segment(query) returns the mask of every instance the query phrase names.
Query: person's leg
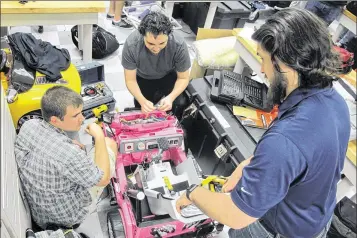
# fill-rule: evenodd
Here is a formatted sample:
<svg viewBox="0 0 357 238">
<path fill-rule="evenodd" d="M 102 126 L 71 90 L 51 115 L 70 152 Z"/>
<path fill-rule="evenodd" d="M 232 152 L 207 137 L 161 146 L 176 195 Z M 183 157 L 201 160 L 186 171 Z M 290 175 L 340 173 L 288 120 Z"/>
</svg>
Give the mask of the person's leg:
<svg viewBox="0 0 357 238">
<path fill-rule="evenodd" d="M 308 2 L 305 7 L 306 10 L 308 10 L 313 13 L 326 22 L 324 18 L 325 18 L 325 14 L 323 8 L 324 10 L 325 5 L 321 3 L 318 1 L 308 1 Z"/>
<path fill-rule="evenodd" d="M 316 14 L 318 7 L 318 3 L 319 5 L 318 1 L 308 1 L 306 5 L 305 4 L 305 9 L 310 11 Z"/>
<path fill-rule="evenodd" d="M 344 46 L 345 45 L 352 39 L 355 37 L 356 37 L 351 31 L 347 30 L 347 31 L 344 35 L 339 42 L 339 44 Z"/>
<path fill-rule="evenodd" d="M 180 120 L 182 119 L 183 113 L 184 111 L 188 105 L 188 99 L 184 93 L 181 93 L 175 100 L 173 103 L 172 111 L 175 116 Z"/>
<path fill-rule="evenodd" d="M 341 14 L 342 9 L 341 7 L 329 5 L 325 3 L 317 1 L 308 1 L 308 2 L 306 5 L 305 9 L 310 11 L 317 15 L 319 17 L 326 22 L 327 25 L 329 25 L 335 20 L 336 20 L 339 15 L 340 14 Z"/>
<path fill-rule="evenodd" d="M 41 33 L 39 34 L 43 33 L 44 29 L 43 26 L 39 26 L 38 29 L 38 33 Z"/>
<path fill-rule="evenodd" d="M 108 153 L 108 156 L 110 164 L 110 171 L 111 177 L 115 177 L 115 172 L 116 160 L 118 151 L 118 147 L 115 141 L 106 137 L 105 136 L 105 141 Z M 95 211 L 97 203 L 105 187 L 95 186 L 94 187 L 90 189 L 90 191 L 92 199 L 92 204 L 89 209 L 90 213 L 94 211 Z M 94 161 L 95 157 L 95 150 L 94 148 L 89 152 L 89 155 Z"/>
<path fill-rule="evenodd" d="M 116 1 L 115 4 L 115 9 L 114 14 L 115 12 L 114 18 L 112 22 L 113 25 L 116 26 L 123 28 L 132 28 L 132 25 L 128 24 L 125 20 L 122 19 L 122 11 L 125 4 L 125 1 Z"/>
<path fill-rule="evenodd" d="M 172 91 L 175 85 L 177 78 L 177 73 L 174 71 L 172 71 L 158 82 L 160 92 L 163 98 L 163 96 L 165 96 L 169 95 Z M 184 110 L 188 105 L 188 101 L 183 91 L 174 101 L 172 107 L 172 111 L 175 116 L 180 120 L 182 116 Z"/>
<path fill-rule="evenodd" d="M 272 238 L 275 236 L 274 235 L 270 233 L 261 225 L 259 221 L 257 221 L 244 228 L 238 230 L 230 229 L 228 233 L 230 238 L 258 238 L 256 237 L 263 238 Z"/>
<path fill-rule="evenodd" d="M 107 14 L 107 18 L 110 19 L 114 18 L 115 12 L 115 3 L 116 1 L 111 0 L 110 3 L 109 10 Z"/>
<path fill-rule="evenodd" d="M 316 236 L 314 237 L 317 238 L 326 238 L 329 230 L 330 230 L 330 228 L 334 215 L 330 218 L 330 220 L 329 221 L 322 231 Z"/>
<path fill-rule="evenodd" d="M 153 100 L 155 99 L 155 95 L 157 91 L 156 87 L 157 85 L 157 80 L 146 79 L 141 77 L 137 75 L 137 82 L 142 94 L 146 99 L 150 101 L 155 105 L 157 103 Z M 134 97 L 134 104 L 136 108 L 141 108 L 141 107 L 137 100 Z"/>
<path fill-rule="evenodd" d="M 326 22 L 328 26 L 335 20 L 336 20 L 341 13 L 342 12 L 342 8 L 338 6 L 335 6 L 324 4 L 324 6 L 321 10 L 323 17 L 324 21 Z"/>
<path fill-rule="evenodd" d="M 107 147 L 109 160 L 110 160 L 110 171 L 111 177 L 113 177 L 115 176 L 115 172 L 116 160 L 118 152 L 118 146 L 115 140 L 111 139 L 112 138 L 105 137 L 105 142 Z"/>
</svg>

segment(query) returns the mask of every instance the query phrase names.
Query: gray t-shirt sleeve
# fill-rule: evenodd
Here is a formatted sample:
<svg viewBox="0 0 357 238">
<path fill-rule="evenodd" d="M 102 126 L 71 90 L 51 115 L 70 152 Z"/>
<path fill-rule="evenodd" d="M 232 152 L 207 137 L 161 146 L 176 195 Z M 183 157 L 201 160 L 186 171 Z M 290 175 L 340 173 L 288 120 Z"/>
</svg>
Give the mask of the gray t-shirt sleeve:
<svg viewBox="0 0 357 238">
<path fill-rule="evenodd" d="M 184 41 L 178 49 L 174 58 L 175 66 L 177 72 L 183 72 L 187 71 L 190 67 L 191 65 L 188 48 L 186 43 Z"/>
<path fill-rule="evenodd" d="M 128 70 L 133 70 L 137 68 L 137 64 L 136 66 L 137 61 L 136 57 L 134 55 L 134 51 L 133 53 L 134 47 L 130 47 L 128 43 L 128 40 L 126 40 L 122 53 L 122 57 L 121 62 L 123 67 Z"/>
</svg>

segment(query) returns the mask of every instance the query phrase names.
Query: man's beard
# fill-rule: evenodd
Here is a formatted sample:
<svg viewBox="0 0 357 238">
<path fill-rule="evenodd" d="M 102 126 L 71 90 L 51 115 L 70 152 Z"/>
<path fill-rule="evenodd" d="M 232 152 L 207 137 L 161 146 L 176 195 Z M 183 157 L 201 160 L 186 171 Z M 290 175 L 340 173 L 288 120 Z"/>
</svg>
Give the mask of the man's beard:
<svg viewBox="0 0 357 238">
<path fill-rule="evenodd" d="M 268 90 L 267 95 L 267 101 L 269 106 L 272 107 L 276 105 L 281 105 L 281 104 L 286 96 L 287 80 L 284 74 L 281 73 L 277 71 L 275 71 L 274 74 L 274 78 Z"/>
</svg>

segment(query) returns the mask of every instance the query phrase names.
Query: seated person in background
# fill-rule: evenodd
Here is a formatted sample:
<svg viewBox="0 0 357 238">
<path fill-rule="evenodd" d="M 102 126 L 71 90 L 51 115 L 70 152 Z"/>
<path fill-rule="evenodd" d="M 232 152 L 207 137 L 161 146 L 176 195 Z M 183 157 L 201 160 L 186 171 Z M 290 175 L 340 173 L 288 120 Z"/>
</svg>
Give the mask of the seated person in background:
<svg viewBox="0 0 357 238">
<path fill-rule="evenodd" d="M 19 172 L 19 176 L 23 186 L 25 196 L 29 204 L 32 217 L 36 224 L 44 229 L 49 226 L 68 228 L 78 225 L 84 220 L 92 203 L 96 205 L 98 195 L 109 182 L 113 173 L 117 151 L 117 144 L 112 140 L 105 137 L 100 126 L 94 123 L 89 124 L 86 130 L 95 139 L 95 149 L 90 156 L 79 142 L 71 140 L 64 131 L 79 131 L 84 120 L 82 113 L 83 101 L 80 95 L 68 88 L 61 86 L 54 86 L 45 93 L 41 101 L 41 107 L 43 120 L 35 119 L 25 122 L 21 128 L 15 142 L 15 156 Z"/>
<path fill-rule="evenodd" d="M 329 25 L 335 20 L 337 20 L 343 9 L 343 8 L 347 3 L 347 1 L 308 1 L 305 7 L 305 9 L 311 11 L 323 20 Z"/>
<path fill-rule="evenodd" d="M 133 26 L 129 24 L 126 20 L 127 19 L 125 15 L 121 15 L 123 14 L 122 11 L 126 1 L 119 1 L 111 0 L 110 2 L 109 11 L 107 14 L 107 19 L 112 19 L 112 25 L 117 27 L 129 29 L 127 28 L 133 28 Z"/>
<path fill-rule="evenodd" d="M 122 65 L 124 68 L 126 86 L 134 98 L 135 107 L 141 108 L 142 112 L 147 113 L 156 109 L 154 105 L 159 103 L 158 109 L 164 111 L 172 110 L 177 117 L 181 117 L 185 104 L 185 97 L 181 94 L 186 88 L 189 82 L 189 78 L 190 58 L 187 46 L 183 39 L 177 35 L 172 30 L 172 25 L 168 17 L 158 12 L 151 12 L 143 18 L 137 30 L 130 34 L 124 45 L 122 56 Z"/>
</svg>

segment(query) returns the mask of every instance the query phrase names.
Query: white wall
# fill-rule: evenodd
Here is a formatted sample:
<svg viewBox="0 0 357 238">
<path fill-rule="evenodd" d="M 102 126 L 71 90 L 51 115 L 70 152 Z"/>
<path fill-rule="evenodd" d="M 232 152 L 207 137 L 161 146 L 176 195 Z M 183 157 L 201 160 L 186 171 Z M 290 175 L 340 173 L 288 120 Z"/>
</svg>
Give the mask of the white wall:
<svg viewBox="0 0 357 238">
<path fill-rule="evenodd" d="M 16 135 L 9 109 L 4 97 L 4 93 L 1 85 L 0 95 L 1 93 L 1 200 L 1 237 L 20 238 L 25 237 L 25 229 L 31 227 L 31 222 L 30 213 L 27 204 L 25 206 L 20 193 L 20 182 L 18 176 L 17 167 L 14 154 L 14 142 Z"/>
</svg>

